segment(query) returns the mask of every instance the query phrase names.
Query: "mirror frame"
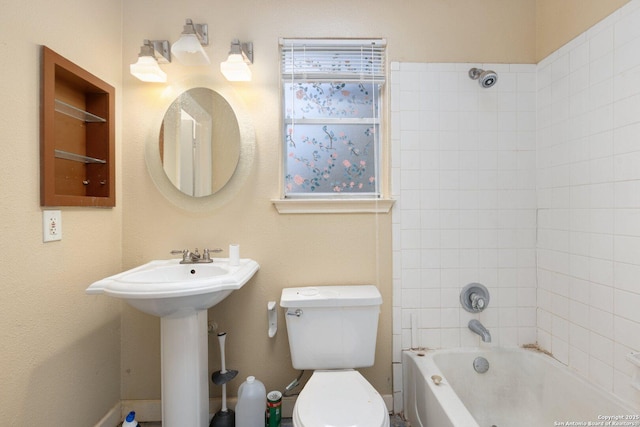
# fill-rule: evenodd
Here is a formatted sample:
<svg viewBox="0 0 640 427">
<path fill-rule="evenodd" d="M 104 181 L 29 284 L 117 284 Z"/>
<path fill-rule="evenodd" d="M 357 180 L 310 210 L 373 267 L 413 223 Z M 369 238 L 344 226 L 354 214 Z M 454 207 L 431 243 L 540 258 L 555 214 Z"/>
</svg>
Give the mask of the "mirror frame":
<svg viewBox="0 0 640 427">
<path fill-rule="evenodd" d="M 237 195 L 251 172 L 255 154 L 255 131 L 251 119 L 242 102 L 231 87 L 218 85 L 208 80 L 189 79 L 184 82 L 172 85 L 165 90 L 171 94 L 156 100 L 157 109 L 151 113 L 152 119 L 151 128 L 145 144 L 145 160 L 150 177 L 161 194 L 173 204 L 181 209 L 193 212 L 204 212 L 214 210 L 228 203 L 233 197 Z M 225 186 L 212 195 L 197 197 L 190 196 L 182 192 L 174 186 L 164 171 L 158 147 L 158 141 L 161 125 L 167 110 L 179 95 L 187 90 L 200 87 L 215 91 L 227 101 L 235 114 L 239 129 L 240 139 L 240 155 L 235 171 Z"/>
</svg>

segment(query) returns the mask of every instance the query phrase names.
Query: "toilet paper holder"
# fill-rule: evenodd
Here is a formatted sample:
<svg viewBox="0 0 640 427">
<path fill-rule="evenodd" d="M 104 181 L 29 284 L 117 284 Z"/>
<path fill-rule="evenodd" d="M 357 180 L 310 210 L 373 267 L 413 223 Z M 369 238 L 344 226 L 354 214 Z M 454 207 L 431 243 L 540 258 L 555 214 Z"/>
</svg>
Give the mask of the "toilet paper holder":
<svg viewBox="0 0 640 427">
<path fill-rule="evenodd" d="M 273 338 L 277 331 L 277 320 L 276 301 L 269 301 L 267 304 L 268 331 L 269 338 Z"/>
</svg>

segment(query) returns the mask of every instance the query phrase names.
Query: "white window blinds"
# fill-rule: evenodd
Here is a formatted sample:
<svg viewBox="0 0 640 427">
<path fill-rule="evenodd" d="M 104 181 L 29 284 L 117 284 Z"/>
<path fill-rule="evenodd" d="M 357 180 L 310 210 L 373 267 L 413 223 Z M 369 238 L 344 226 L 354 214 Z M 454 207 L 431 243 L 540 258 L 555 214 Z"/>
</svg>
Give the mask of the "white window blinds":
<svg viewBox="0 0 640 427">
<path fill-rule="evenodd" d="M 281 73 L 284 80 L 311 79 L 353 81 L 374 81 L 378 83 L 384 82 L 385 76 L 385 58 L 386 40 L 378 39 L 281 39 Z"/>
</svg>

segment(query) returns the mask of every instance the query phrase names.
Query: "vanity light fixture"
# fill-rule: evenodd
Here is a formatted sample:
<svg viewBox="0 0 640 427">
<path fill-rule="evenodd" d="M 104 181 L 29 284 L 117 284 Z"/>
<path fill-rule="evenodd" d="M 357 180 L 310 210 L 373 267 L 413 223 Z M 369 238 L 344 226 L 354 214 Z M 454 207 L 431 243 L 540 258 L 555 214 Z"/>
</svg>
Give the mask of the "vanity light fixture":
<svg viewBox="0 0 640 427">
<path fill-rule="evenodd" d="M 253 63 L 253 42 L 241 43 L 237 38 L 232 41 L 228 59 L 220 64 L 220 70 L 227 80 L 232 81 L 251 81 L 252 75 L 249 65 Z"/>
<path fill-rule="evenodd" d="M 172 54 L 183 64 L 189 66 L 207 65 L 210 64 L 209 57 L 202 47 L 208 45 L 208 24 L 193 24 L 192 19 L 186 19 L 180 39 L 173 44 L 171 48 Z"/>
<path fill-rule="evenodd" d="M 147 82 L 166 82 L 167 76 L 165 72 L 160 69 L 159 63 L 171 63 L 171 55 L 169 49 L 169 44 L 167 40 L 144 40 L 144 44 L 141 47 L 137 62 L 130 65 L 130 73 L 142 81 Z"/>
</svg>

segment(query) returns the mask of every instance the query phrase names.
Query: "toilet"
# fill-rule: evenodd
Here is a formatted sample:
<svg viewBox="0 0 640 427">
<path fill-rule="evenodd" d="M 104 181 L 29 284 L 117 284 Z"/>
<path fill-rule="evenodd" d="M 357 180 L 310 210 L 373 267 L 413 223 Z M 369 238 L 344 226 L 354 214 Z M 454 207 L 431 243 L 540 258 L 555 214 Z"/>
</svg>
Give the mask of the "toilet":
<svg viewBox="0 0 640 427">
<path fill-rule="evenodd" d="M 297 398 L 293 412 L 293 427 L 388 427 L 390 423 L 387 409 L 382 397 L 373 387 L 355 368 L 368 367 L 374 364 L 378 319 L 382 298 L 377 288 L 371 285 L 327 286 L 286 288 L 282 291 L 280 305 L 284 308 L 291 356 L 293 367 L 299 370 L 315 370 Z"/>
</svg>

